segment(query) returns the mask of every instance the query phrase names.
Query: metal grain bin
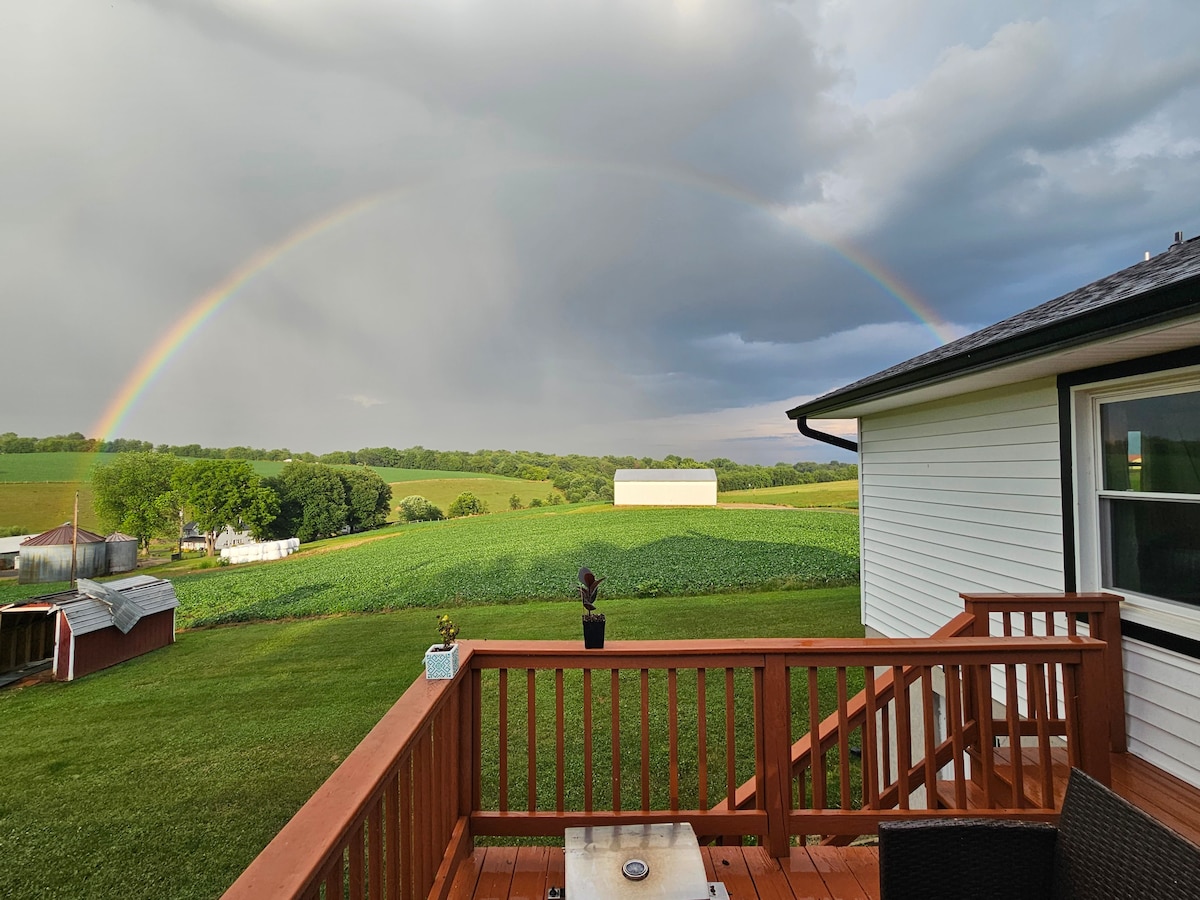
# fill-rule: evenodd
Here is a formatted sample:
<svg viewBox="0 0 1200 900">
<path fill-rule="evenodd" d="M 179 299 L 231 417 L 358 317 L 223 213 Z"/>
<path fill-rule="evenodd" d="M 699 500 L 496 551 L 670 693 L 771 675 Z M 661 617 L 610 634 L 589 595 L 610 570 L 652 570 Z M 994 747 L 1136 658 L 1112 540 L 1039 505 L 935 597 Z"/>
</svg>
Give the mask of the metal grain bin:
<svg viewBox="0 0 1200 900">
<path fill-rule="evenodd" d="M 133 571 L 137 566 L 138 542 L 136 538 L 119 532 L 114 532 L 105 538 L 107 545 L 107 563 L 109 573 L 114 574 Z"/>
<path fill-rule="evenodd" d="M 71 576 L 72 542 L 73 527 L 70 522 L 21 543 L 18 582 L 22 584 L 69 581 Z M 107 553 L 108 546 L 104 537 L 81 528 L 78 532 L 76 577 L 89 578 L 106 574 L 108 570 Z"/>
</svg>

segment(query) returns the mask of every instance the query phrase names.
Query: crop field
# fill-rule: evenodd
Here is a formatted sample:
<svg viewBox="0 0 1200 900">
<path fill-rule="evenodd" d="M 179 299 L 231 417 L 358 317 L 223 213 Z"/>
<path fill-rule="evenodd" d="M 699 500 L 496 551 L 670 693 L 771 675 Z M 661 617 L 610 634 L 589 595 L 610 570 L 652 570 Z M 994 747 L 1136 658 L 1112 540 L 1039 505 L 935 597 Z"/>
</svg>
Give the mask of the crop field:
<svg viewBox="0 0 1200 900">
<path fill-rule="evenodd" d="M 4 847 L 0 895 L 21 898 L 112 900 L 217 898 L 421 672 L 421 654 L 435 637 L 433 611 L 422 609 L 383 614 L 268 623 L 181 633 L 176 644 L 72 683 L 0 691 L 0 721 L 9 740 L 0 742 L 0 765 L 11 788 L 0 794 L 0 846 Z M 735 596 L 613 600 L 605 604 L 611 639 L 861 636 L 856 588 Z M 515 606 L 479 606 L 454 611 L 465 639 L 579 639 L 579 604 L 536 602 Z M 552 722 L 554 690 L 538 685 L 539 722 Z M 553 729 L 543 728 L 540 760 L 553 760 Z M 836 692 L 832 678 L 822 685 L 821 712 L 831 709 Z M 580 758 L 571 754 L 570 790 L 581 787 Z M 650 749 L 656 760 L 667 753 L 656 722 Z M 712 727 L 710 759 L 720 759 L 723 731 Z M 524 722 L 523 693 L 513 688 L 511 714 Z M 514 787 L 526 769 L 521 759 L 509 759 Z M 737 774 L 747 776 L 753 761 L 746 754 Z M 796 734 L 802 733 L 804 701 L 800 696 Z M 684 758 L 694 754 L 694 742 L 680 741 Z M 738 709 L 753 710 L 747 694 Z M 553 789 L 541 788 L 539 797 L 554 797 Z M 754 729 L 739 720 L 739 735 Z M 621 746 L 635 749 L 638 742 L 630 737 Z M 720 697 L 710 707 L 718 715 Z"/>
<path fill-rule="evenodd" d="M 106 465 L 114 460 L 118 454 L 69 452 L 0 454 L 0 482 L 90 482 L 93 469 L 97 466 Z"/>
<path fill-rule="evenodd" d="M 605 596 L 634 596 L 654 592 L 672 595 L 710 593 L 773 586 L 795 587 L 852 583 L 858 578 L 858 518 L 838 513 L 744 509 L 621 509 L 595 506 L 550 511 L 536 510 L 406 526 L 388 536 L 335 552 L 302 553 L 277 562 L 216 569 L 175 579 L 181 626 L 394 609 L 574 597 L 578 567 L 585 564 L 606 578 Z"/>
<path fill-rule="evenodd" d="M 724 492 L 719 494 L 718 501 L 724 503 L 745 503 L 772 504 L 804 508 L 821 507 L 856 508 L 858 499 L 858 482 L 854 480 L 783 486 Z"/>
</svg>

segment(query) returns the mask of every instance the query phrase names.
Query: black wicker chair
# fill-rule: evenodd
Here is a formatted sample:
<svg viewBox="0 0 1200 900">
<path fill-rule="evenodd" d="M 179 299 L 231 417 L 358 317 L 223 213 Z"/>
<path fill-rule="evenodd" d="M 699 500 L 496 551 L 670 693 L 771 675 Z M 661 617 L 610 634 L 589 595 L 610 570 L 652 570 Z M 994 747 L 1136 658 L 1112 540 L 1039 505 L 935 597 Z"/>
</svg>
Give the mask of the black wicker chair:
<svg viewBox="0 0 1200 900">
<path fill-rule="evenodd" d="M 980 819 L 891 821 L 880 825 L 879 848 L 882 900 L 1198 900 L 1200 896 L 1200 849 L 1079 770 L 1072 770 L 1058 825 Z"/>
</svg>

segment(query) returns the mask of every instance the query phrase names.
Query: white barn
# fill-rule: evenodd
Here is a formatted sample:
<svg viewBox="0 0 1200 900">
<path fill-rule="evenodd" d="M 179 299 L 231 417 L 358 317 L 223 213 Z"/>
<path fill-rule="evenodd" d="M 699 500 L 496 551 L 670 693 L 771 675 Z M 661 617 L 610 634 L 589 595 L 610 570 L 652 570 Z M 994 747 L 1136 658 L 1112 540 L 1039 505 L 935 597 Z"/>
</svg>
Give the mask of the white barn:
<svg viewBox="0 0 1200 900">
<path fill-rule="evenodd" d="M 657 506 L 715 506 L 717 502 L 717 477 L 714 468 L 702 469 L 618 469 L 614 476 L 614 506 L 650 505 Z"/>
<path fill-rule="evenodd" d="M 962 610 L 959 592 L 1109 591 L 1121 595 L 1121 624 L 1128 751 L 1191 784 L 1200 787 L 1200 238 L 1185 242 L 1180 234 L 1165 253 L 788 411 L 802 432 L 857 451 L 860 469 L 862 621 L 869 636 L 926 637 Z M 858 419 L 856 443 L 811 428 L 810 419 Z"/>
</svg>

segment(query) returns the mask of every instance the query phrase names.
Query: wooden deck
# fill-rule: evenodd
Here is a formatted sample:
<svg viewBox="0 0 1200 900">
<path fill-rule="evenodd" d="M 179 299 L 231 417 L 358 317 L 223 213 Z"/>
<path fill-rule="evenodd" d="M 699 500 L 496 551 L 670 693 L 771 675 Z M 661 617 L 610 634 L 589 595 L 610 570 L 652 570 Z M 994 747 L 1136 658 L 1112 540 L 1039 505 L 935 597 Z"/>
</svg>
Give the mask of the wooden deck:
<svg viewBox="0 0 1200 900">
<path fill-rule="evenodd" d="M 734 900 L 879 900 L 879 877 L 877 849 L 873 847 L 793 847 L 789 857 L 779 860 L 770 857 L 764 847 L 705 847 L 701 848 L 708 880 L 722 882 Z M 564 885 L 564 858 L 561 848 L 539 847 L 490 847 L 476 849 L 460 867 L 449 896 L 453 900 L 545 900 L 549 888 Z"/>
</svg>

